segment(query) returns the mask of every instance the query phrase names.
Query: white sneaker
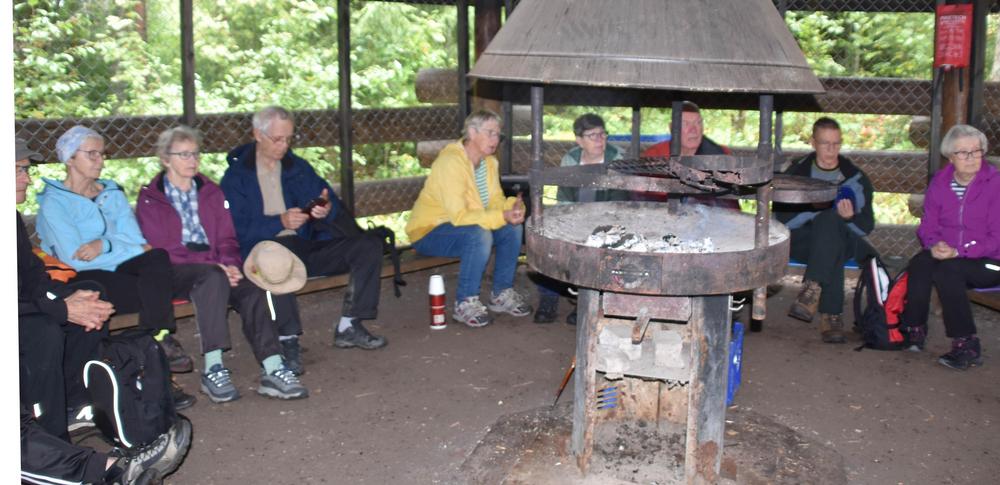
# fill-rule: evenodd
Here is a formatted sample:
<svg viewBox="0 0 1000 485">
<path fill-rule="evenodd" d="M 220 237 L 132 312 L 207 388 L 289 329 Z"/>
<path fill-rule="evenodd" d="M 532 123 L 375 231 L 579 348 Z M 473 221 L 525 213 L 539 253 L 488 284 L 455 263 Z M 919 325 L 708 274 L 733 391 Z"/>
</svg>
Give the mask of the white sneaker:
<svg viewBox="0 0 1000 485">
<path fill-rule="evenodd" d="M 481 302 L 478 296 L 471 296 L 459 302 L 455 307 L 453 314 L 454 319 L 471 327 L 482 327 L 492 323 L 492 319 L 487 309 Z"/>
<path fill-rule="evenodd" d="M 526 302 L 524 297 L 512 288 L 504 289 L 499 295 L 492 295 L 489 306 L 489 310 L 500 313 L 507 313 L 516 317 L 528 316 L 533 310 L 530 304 Z"/>
</svg>

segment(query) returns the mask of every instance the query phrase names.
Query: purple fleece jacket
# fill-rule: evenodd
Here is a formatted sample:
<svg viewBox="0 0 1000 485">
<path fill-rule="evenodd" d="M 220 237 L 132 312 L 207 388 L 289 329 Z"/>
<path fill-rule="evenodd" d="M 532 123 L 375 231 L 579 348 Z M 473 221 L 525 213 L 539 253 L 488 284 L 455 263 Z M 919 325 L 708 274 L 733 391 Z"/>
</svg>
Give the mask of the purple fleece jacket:
<svg viewBox="0 0 1000 485">
<path fill-rule="evenodd" d="M 203 175 L 197 175 L 194 180 L 198 190 L 198 215 L 209 241 L 210 250 L 201 252 L 191 251 L 181 242 L 182 232 L 182 223 L 179 215 L 164 192 L 163 172 L 155 177 L 149 184 L 141 188 L 136 205 L 136 216 L 143 234 L 151 246 L 165 249 L 169 254 L 171 262 L 175 264 L 198 263 L 231 265 L 241 267 L 241 256 L 227 202 L 220 187 Z"/>
<path fill-rule="evenodd" d="M 984 159 L 980 170 L 968 187 L 963 199 L 959 200 L 949 185 L 955 171 L 954 166 L 950 164 L 936 173 L 926 191 L 924 203 L 924 215 L 920 223 L 917 234 L 926 250 L 941 240 L 958 250 L 958 256 L 964 258 L 987 258 L 1000 259 L 1000 172 Z"/>
</svg>

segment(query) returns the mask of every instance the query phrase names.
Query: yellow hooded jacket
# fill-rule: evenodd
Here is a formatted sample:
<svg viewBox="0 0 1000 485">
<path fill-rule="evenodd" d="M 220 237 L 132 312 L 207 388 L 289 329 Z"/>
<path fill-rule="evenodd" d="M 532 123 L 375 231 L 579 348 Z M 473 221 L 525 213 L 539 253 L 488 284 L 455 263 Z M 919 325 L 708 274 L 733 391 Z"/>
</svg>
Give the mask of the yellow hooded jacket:
<svg viewBox="0 0 1000 485">
<path fill-rule="evenodd" d="M 476 184 L 473 167 L 467 156 L 460 140 L 445 146 L 432 164 L 431 171 L 416 201 L 405 230 L 412 243 L 418 241 L 440 224 L 449 223 L 455 226 L 470 225 L 478 225 L 488 230 L 496 230 L 507 224 L 503 217 L 503 211 L 512 209 L 516 201 L 515 197 L 504 197 L 500 184 L 498 162 L 493 155 L 486 157 L 489 200 L 487 207 L 483 207 Z"/>
</svg>

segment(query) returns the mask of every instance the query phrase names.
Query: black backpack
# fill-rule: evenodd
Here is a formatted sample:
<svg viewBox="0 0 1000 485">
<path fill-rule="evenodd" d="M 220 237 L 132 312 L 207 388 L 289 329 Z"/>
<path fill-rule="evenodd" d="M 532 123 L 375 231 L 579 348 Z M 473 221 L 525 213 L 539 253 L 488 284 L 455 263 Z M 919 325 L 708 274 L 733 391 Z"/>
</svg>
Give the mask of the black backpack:
<svg viewBox="0 0 1000 485">
<path fill-rule="evenodd" d="M 100 360 L 89 360 L 84 367 L 84 383 L 92 399 L 95 423 L 105 436 L 110 437 L 121 447 L 134 448 L 146 445 L 171 428 L 177 417 L 171 390 L 169 366 L 165 354 L 148 330 L 131 329 L 103 339 L 99 351 Z"/>
<path fill-rule="evenodd" d="M 394 267 L 394 275 L 393 280 L 395 297 L 401 297 L 401 287 L 407 284 L 402 278 L 400 264 L 400 255 L 395 243 L 395 235 L 392 230 L 384 226 L 376 226 L 368 220 L 368 228 L 364 229 L 359 225 L 352 213 L 340 202 L 334 220 L 330 226 L 330 230 L 349 236 L 370 235 L 382 242 L 383 254 L 389 255 Z"/>
<path fill-rule="evenodd" d="M 855 325 L 861 334 L 864 343 L 854 350 L 860 350 L 867 347 L 878 350 L 901 350 L 910 346 L 906 334 L 901 331 L 901 323 L 899 318 L 905 302 L 908 275 L 906 271 L 900 272 L 895 278 L 891 278 L 884 264 L 876 255 L 866 260 L 855 288 L 854 303 Z"/>
</svg>

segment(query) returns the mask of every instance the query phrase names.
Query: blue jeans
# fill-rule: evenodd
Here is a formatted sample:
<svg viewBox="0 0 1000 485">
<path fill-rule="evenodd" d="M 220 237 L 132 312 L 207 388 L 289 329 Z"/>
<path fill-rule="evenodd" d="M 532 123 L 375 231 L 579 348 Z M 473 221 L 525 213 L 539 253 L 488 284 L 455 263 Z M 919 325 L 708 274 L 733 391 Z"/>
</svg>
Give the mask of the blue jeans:
<svg viewBox="0 0 1000 485">
<path fill-rule="evenodd" d="M 460 266 L 456 301 L 461 301 L 471 296 L 479 297 L 481 289 L 481 281 L 493 247 L 496 251 L 492 290 L 495 295 L 513 286 L 513 282 L 522 240 L 523 226 L 507 224 L 496 230 L 488 230 L 476 225 L 455 226 L 449 223 L 443 223 L 412 245 L 417 252 L 424 255 L 446 257 L 456 257 L 460 259 Z"/>
</svg>

